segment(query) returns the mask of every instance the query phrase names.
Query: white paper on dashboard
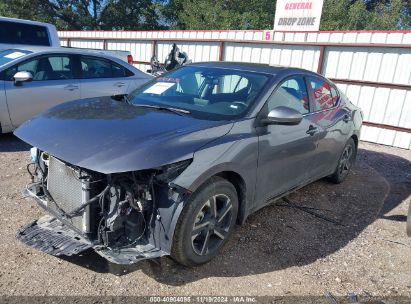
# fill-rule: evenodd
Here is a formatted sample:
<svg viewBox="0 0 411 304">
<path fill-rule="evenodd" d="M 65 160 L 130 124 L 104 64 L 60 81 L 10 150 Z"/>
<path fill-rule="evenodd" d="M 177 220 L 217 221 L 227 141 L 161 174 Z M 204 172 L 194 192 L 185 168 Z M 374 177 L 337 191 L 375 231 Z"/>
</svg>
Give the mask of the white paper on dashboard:
<svg viewBox="0 0 411 304">
<path fill-rule="evenodd" d="M 25 55 L 25 53 L 19 52 L 14 52 L 12 53 L 11 53 L 7 55 L 4 56 L 5 58 L 14 59 L 18 58 L 24 55 Z"/>
<path fill-rule="evenodd" d="M 163 82 L 157 82 L 149 88 L 144 91 L 143 93 L 152 94 L 161 94 L 176 84 L 177 83 Z"/>
</svg>

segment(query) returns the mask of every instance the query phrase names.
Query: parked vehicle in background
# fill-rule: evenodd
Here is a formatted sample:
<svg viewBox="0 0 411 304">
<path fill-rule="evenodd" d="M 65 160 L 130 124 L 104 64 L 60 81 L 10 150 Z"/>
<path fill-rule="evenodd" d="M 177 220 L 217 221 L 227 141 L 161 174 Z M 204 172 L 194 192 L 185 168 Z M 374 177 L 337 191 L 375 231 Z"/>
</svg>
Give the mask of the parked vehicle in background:
<svg viewBox="0 0 411 304">
<path fill-rule="evenodd" d="M 11 18 L 0 17 L 0 50 L 21 47 L 22 45 L 31 46 L 54 47 L 60 47 L 60 42 L 55 25 L 34 21 Z"/>
<path fill-rule="evenodd" d="M 9 49 L 0 51 L 0 133 L 10 132 L 34 115 L 60 103 L 74 99 L 127 94 L 153 77 L 117 58 L 97 53 L 93 51 L 84 49 L 25 47 L 27 48 Z"/>
<path fill-rule="evenodd" d="M 132 65 L 134 60 L 133 56 L 132 56 L 130 51 L 114 50 L 102 50 L 98 49 L 80 48 L 71 48 L 70 46 L 70 49 L 87 50 L 89 50 L 95 52 L 99 54 L 115 57 L 119 59 Z"/>
<path fill-rule="evenodd" d="M 191 64 L 181 67 L 152 80 L 127 96 L 127 102 L 120 102 L 107 97 L 69 102 L 55 107 L 38 116 L 15 131 L 16 136 L 35 147 L 31 150 L 32 162 L 29 166 L 33 181 L 27 187 L 27 195 L 32 197 L 53 216 L 46 216 L 24 227 L 18 232 L 17 237 L 25 243 L 53 255 L 72 255 L 92 247 L 102 256 L 114 263 L 129 264 L 145 259 L 171 254 L 173 258 L 184 265 L 193 266 L 207 262 L 215 256 L 230 237 L 236 223 L 243 223 L 248 215 L 270 203 L 316 180 L 328 176 L 334 183 L 341 183 L 347 176 L 355 160 L 362 121 L 362 112 L 332 83 L 321 75 L 301 69 L 242 63 L 212 62 Z"/>
<path fill-rule="evenodd" d="M 0 50 L 18 48 L 24 46 L 58 47 L 61 46 L 56 27 L 51 24 L 27 20 L 12 18 L 0 17 Z M 133 58 L 130 51 L 120 50 L 108 50 L 90 49 L 101 54 L 116 57 L 130 64 L 133 64 Z"/>
</svg>

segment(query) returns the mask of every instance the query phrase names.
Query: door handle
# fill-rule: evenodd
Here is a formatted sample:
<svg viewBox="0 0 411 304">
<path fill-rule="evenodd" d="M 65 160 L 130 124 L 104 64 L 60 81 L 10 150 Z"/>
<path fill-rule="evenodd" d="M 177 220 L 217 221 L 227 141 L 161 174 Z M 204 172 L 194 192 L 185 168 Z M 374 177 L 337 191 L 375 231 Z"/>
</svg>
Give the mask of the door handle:
<svg viewBox="0 0 411 304">
<path fill-rule="evenodd" d="M 347 123 L 350 121 L 350 115 L 346 114 L 343 116 L 343 121 Z"/>
<path fill-rule="evenodd" d="M 315 127 L 312 125 L 310 125 L 308 131 L 307 129 L 306 133 L 312 136 L 317 132 L 317 127 Z"/>
<path fill-rule="evenodd" d="M 114 85 L 118 87 L 122 87 L 126 85 L 124 82 L 118 82 L 114 84 Z"/>
<path fill-rule="evenodd" d="M 63 88 L 66 90 L 73 91 L 78 89 L 78 86 L 74 85 L 67 85 L 67 86 Z"/>
</svg>

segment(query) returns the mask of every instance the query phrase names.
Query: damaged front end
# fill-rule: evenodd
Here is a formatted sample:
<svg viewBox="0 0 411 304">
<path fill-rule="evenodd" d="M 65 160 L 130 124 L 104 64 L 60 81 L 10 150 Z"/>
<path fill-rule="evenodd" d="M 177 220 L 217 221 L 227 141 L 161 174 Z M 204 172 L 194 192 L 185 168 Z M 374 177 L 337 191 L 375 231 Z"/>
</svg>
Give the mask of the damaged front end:
<svg viewBox="0 0 411 304">
<path fill-rule="evenodd" d="M 131 264 L 143 259 L 159 257 L 170 254 L 174 230 L 184 202 L 191 193 L 171 182 L 191 164 L 191 159 L 153 169 L 122 173 L 104 174 L 77 167 L 64 162 L 43 151 L 33 148 L 31 152 L 33 162 L 27 166 L 32 178 L 32 183 L 28 184 L 25 193 L 32 197 L 51 214 L 21 228 L 17 234 L 17 238 L 28 245 L 52 255 L 73 255 L 90 248 L 111 262 L 119 264 Z"/>
</svg>

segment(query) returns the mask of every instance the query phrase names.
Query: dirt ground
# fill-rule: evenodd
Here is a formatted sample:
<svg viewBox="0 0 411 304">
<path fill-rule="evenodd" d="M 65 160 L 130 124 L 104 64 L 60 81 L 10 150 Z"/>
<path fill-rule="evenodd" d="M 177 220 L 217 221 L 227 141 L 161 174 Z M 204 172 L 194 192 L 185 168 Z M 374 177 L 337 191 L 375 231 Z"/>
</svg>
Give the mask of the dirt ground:
<svg viewBox="0 0 411 304">
<path fill-rule="evenodd" d="M 31 200 L 22 198 L 21 190 L 29 180 L 25 167 L 29 159 L 28 147 L 11 135 L 2 135 L 0 142 L 0 295 L 108 295 L 112 296 L 145 295 L 181 296 L 186 295 L 299 296 L 304 295 L 323 296 L 326 291 L 336 296 L 345 296 L 351 292 L 364 296 L 400 296 L 411 297 L 411 239 L 406 236 L 406 218 L 411 192 L 411 151 L 365 143 L 361 143 L 357 163 L 346 181 L 338 186 L 322 179 L 289 196 L 289 203 L 282 201 L 264 208 L 251 216 L 243 226 L 238 226 L 234 235 L 220 255 L 210 263 L 194 269 L 183 268 L 168 257 L 153 261 L 145 261 L 129 267 L 120 267 L 110 264 L 90 250 L 81 256 L 62 259 L 39 252 L 17 241 L 14 236 L 19 227 L 41 216 L 44 212 Z M 310 207 L 316 209 L 299 209 L 294 206 Z"/>
</svg>

